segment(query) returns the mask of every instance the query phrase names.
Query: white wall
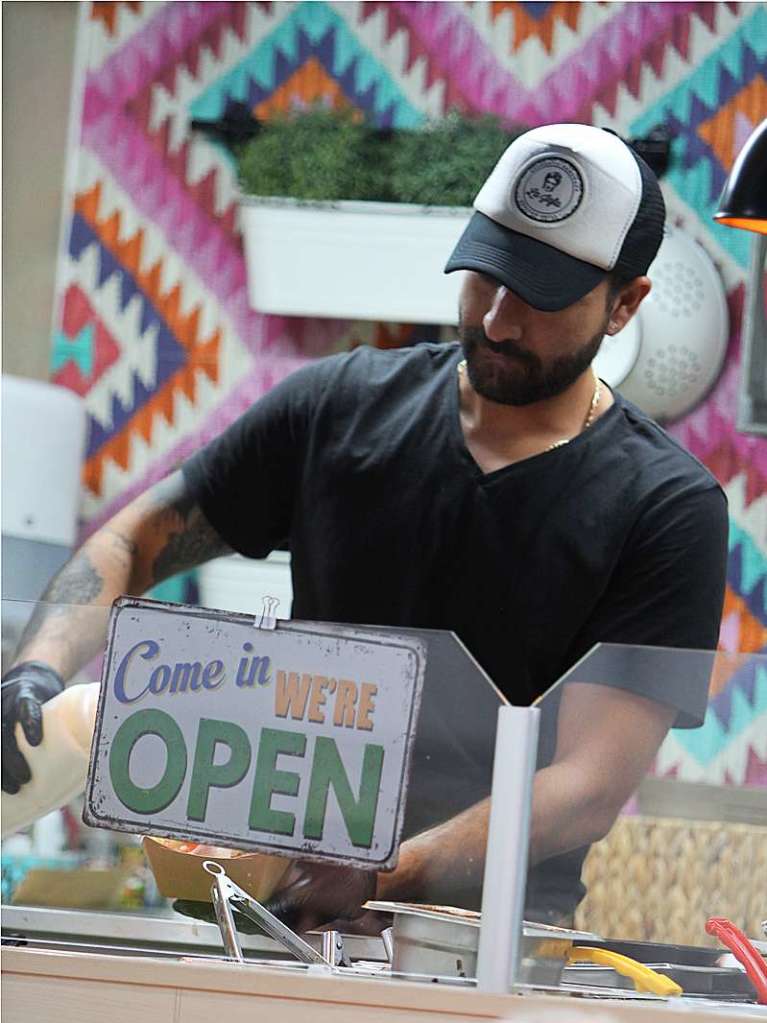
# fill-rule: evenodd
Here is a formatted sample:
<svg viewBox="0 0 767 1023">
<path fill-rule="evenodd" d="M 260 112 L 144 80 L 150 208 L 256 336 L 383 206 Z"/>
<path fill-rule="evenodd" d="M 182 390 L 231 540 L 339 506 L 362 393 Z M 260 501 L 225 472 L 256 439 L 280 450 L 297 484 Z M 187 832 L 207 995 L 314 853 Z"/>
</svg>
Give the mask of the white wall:
<svg viewBox="0 0 767 1023">
<path fill-rule="evenodd" d="M 47 380 L 48 376 L 56 258 L 58 244 L 76 30 L 79 4 L 74 2 L 14 2 L 2 3 L 2 368 L 5 373 Z"/>
</svg>

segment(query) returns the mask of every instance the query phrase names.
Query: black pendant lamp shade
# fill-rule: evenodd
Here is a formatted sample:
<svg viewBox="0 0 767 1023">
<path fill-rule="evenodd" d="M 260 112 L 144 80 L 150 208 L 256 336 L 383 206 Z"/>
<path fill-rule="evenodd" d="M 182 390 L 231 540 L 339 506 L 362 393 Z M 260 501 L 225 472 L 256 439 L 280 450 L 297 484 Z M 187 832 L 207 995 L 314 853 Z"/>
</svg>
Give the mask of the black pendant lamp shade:
<svg viewBox="0 0 767 1023">
<path fill-rule="evenodd" d="M 739 154 L 725 183 L 714 218 L 717 222 L 730 226 L 767 234 L 767 118 L 754 131 Z"/>
</svg>

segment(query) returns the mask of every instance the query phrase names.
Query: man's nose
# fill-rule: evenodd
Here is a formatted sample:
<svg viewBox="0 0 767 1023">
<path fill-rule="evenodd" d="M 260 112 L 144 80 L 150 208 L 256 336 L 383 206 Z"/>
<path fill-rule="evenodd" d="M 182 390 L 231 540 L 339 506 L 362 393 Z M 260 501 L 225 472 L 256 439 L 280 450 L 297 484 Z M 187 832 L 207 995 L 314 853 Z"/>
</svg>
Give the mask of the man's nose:
<svg viewBox="0 0 767 1023">
<path fill-rule="evenodd" d="M 525 303 L 511 291 L 503 285 L 499 285 L 496 290 L 490 307 L 483 318 L 483 328 L 486 336 L 491 340 L 498 343 L 508 340 L 518 341 L 522 338 L 525 312 Z"/>
</svg>

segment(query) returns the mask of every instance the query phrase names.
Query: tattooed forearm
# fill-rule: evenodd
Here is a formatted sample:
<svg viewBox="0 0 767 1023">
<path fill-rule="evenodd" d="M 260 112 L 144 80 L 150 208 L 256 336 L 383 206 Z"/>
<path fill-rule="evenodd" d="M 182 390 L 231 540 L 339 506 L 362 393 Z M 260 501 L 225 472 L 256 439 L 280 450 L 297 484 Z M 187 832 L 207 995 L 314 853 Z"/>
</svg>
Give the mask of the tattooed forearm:
<svg viewBox="0 0 767 1023">
<path fill-rule="evenodd" d="M 87 648 L 90 636 L 97 631 L 101 610 L 94 607 L 103 591 L 104 583 L 101 573 L 91 560 L 86 549 L 81 549 L 51 582 L 35 607 L 22 635 L 15 659 L 44 657 L 43 651 L 53 646 L 58 652 L 58 667 L 77 661 L 72 655 L 78 647 Z M 75 610 L 77 605 L 86 605 L 79 611 Z M 41 646 L 35 654 L 35 646 Z"/>
<path fill-rule="evenodd" d="M 53 617 L 67 613 L 69 605 L 91 603 L 97 598 L 102 589 L 103 581 L 101 576 L 91 563 L 86 553 L 81 550 L 50 583 L 40 599 L 41 603 L 36 605 L 22 636 L 21 647 L 26 646 Z"/>
<path fill-rule="evenodd" d="M 93 603 L 103 589 L 103 578 L 91 561 L 86 550 L 81 549 L 74 556 L 63 571 L 54 578 L 41 598 L 43 602 L 59 605 Z"/>
<path fill-rule="evenodd" d="M 140 595 L 156 583 L 232 550 L 218 536 L 194 501 L 188 496 L 182 474 L 177 471 L 118 512 L 109 523 L 92 535 L 49 585 L 29 623 L 16 658 L 44 660 L 68 677 L 103 646 L 109 607 L 121 594 Z"/>
</svg>

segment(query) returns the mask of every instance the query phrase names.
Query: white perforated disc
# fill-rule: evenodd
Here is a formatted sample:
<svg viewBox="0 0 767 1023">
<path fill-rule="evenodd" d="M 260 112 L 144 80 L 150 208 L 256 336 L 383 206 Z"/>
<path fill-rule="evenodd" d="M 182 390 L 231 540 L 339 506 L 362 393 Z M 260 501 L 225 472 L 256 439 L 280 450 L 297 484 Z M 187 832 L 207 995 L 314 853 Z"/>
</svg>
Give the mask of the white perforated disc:
<svg viewBox="0 0 767 1023">
<path fill-rule="evenodd" d="M 638 310 L 641 332 L 641 345 L 633 367 L 620 386 L 621 393 L 658 421 L 676 420 L 691 411 L 705 397 L 720 373 L 728 341 L 729 319 L 724 288 L 719 273 L 703 248 L 681 229 L 668 227 L 666 236 L 648 274 L 654 284 L 652 290 Z"/>
</svg>

